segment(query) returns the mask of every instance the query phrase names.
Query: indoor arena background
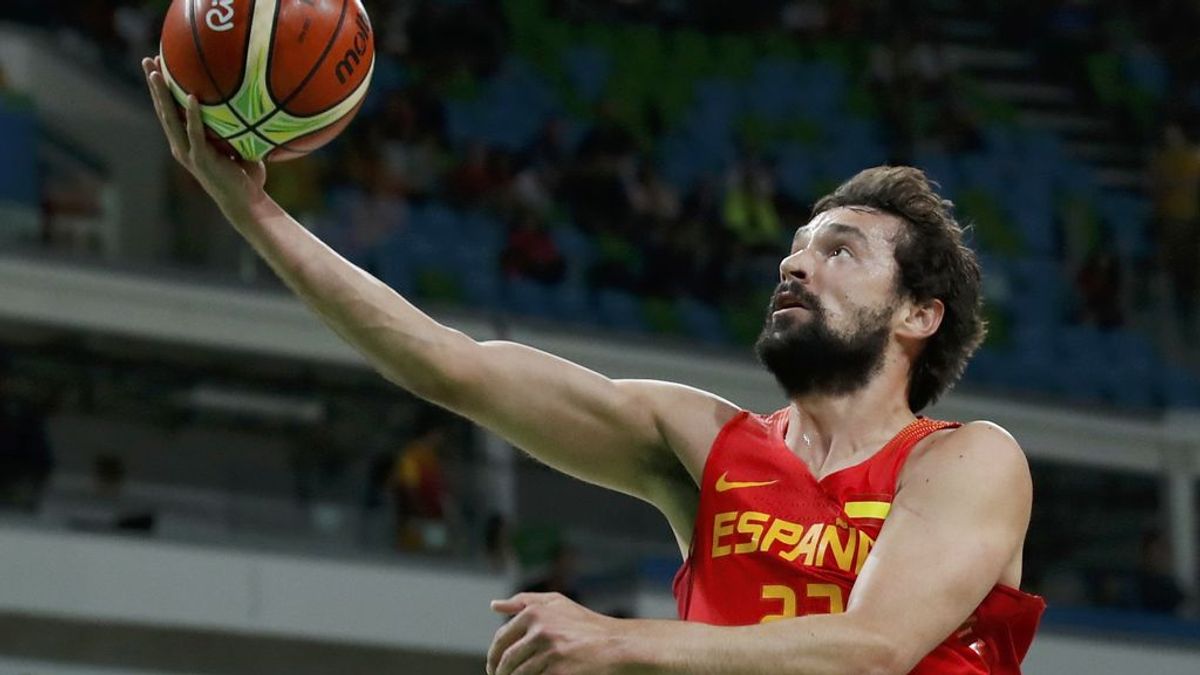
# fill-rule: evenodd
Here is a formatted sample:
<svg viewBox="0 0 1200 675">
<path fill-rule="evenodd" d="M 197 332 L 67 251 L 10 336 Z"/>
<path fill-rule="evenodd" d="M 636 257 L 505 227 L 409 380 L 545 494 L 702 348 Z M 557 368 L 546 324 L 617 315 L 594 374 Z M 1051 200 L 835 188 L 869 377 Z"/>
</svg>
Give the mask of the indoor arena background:
<svg viewBox="0 0 1200 675">
<path fill-rule="evenodd" d="M 990 418 L 1011 430 L 1031 457 L 1036 493 L 1022 583 L 1050 604 L 1026 667 L 1030 674 L 1200 673 L 1197 579 L 1200 442 L 1200 9 L 1187 1 L 723 0 L 419 0 L 369 3 L 380 54 L 368 102 L 340 140 L 312 157 L 271 167 L 270 192 L 324 241 L 443 321 L 476 337 L 525 341 L 613 376 L 665 378 L 695 384 L 759 411 L 779 407 L 777 387 L 750 355 L 782 253 L 815 198 L 867 165 L 910 162 L 928 171 L 956 203 L 983 261 L 990 337 L 958 388 L 931 413 L 954 419 Z M 529 586 L 573 592 L 587 607 L 624 616 L 668 617 L 678 555 L 666 523 L 649 507 L 550 472 L 490 436 L 389 386 L 285 291 L 169 156 L 137 65 L 155 46 L 167 0 L 4 0 L 0 5 L 0 673 L 39 675 L 477 673 L 497 622 L 486 601 Z"/>
</svg>

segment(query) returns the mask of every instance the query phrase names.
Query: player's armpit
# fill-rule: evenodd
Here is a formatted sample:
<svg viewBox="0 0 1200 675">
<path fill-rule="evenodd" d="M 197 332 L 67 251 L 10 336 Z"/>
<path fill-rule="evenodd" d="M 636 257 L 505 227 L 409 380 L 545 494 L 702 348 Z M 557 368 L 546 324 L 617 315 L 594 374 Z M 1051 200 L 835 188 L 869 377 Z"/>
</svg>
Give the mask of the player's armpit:
<svg viewBox="0 0 1200 675">
<path fill-rule="evenodd" d="M 1032 484 L 1027 461 L 1015 440 L 1000 428 L 988 423 L 973 423 L 951 432 L 909 460 L 888 518 L 848 600 L 847 614 L 871 630 L 885 636 L 895 654 L 898 672 L 908 672 L 918 661 L 960 627 L 1000 579 L 1005 568 L 1019 554 L 1029 521 L 1032 499 Z"/>
<path fill-rule="evenodd" d="M 561 358 L 524 345 L 497 341 L 482 343 L 455 376 L 455 392 L 442 404 L 490 429 L 542 461 L 575 477 L 639 497 L 663 507 L 665 485 L 677 485 L 681 462 L 697 476 L 706 450 L 723 424 L 739 410 L 735 406 L 710 393 L 672 383 L 643 380 L 614 380 Z"/>
</svg>

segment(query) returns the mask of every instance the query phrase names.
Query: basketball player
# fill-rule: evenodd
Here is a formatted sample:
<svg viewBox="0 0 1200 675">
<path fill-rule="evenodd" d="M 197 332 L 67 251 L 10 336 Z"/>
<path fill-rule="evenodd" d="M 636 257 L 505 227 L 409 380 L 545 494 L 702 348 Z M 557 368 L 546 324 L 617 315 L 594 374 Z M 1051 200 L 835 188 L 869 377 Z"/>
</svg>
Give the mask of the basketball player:
<svg viewBox="0 0 1200 675">
<path fill-rule="evenodd" d="M 1031 510 L 1031 480 L 1025 456 L 1012 437 L 993 423 L 943 423 L 915 416 L 956 381 L 982 336 L 979 268 L 948 208 L 918 169 L 884 166 L 862 172 L 816 204 L 812 219 L 797 230 L 755 350 L 786 392 L 790 404 L 769 415 L 752 414 L 710 393 L 667 382 L 611 379 L 540 351 L 508 342 L 479 342 L 434 321 L 387 287 L 338 256 L 275 204 L 264 191 L 264 166 L 231 162 L 206 144 L 198 106 L 192 98 L 181 123 L 155 61 L 143 64 L 173 154 L 200 182 L 230 221 L 282 278 L 330 327 L 369 358 L 384 377 L 415 394 L 469 418 L 565 473 L 647 500 L 667 516 L 686 561 L 674 584 L 681 621 L 621 620 L 598 615 L 557 594 L 520 594 L 492 605 L 511 619 L 495 634 L 486 669 L 493 675 L 648 673 L 724 674 L 743 673 L 1017 673 L 1044 606 L 1039 598 L 1020 592 L 1023 541 Z"/>
</svg>

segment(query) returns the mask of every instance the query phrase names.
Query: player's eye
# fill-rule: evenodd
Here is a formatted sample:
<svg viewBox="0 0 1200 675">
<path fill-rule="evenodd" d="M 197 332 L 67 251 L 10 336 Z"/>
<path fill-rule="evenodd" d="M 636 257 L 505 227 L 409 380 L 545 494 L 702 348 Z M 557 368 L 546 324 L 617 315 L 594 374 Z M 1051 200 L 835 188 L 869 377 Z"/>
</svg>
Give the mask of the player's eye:
<svg viewBox="0 0 1200 675">
<path fill-rule="evenodd" d="M 836 257 L 844 255 L 850 254 L 850 250 L 845 246 L 839 246 L 832 249 L 829 254 L 829 257 Z"/>
</svg>

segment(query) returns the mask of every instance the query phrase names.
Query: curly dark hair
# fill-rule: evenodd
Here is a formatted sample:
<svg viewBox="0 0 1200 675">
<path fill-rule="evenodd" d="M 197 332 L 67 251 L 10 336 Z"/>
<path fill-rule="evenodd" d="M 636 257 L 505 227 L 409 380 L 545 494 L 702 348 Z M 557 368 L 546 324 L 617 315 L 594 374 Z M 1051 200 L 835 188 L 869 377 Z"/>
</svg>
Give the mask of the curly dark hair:
<svg viewBox="0 0 1200 675">
<path fill-rule="evenodd" d="M 936 193 L 937 186 L 920 169 L 904 166 L 878 166 L 860 172 L 814 204 L 812 216 L 839 207 L 862 207 L 899 217 L 907 226 L 895 247 L 900 292 L 918 303 L 938 298 L 946 308 L 940 327 L 930 338 L 914 364 L 909 381 L 908 402 L 914 413 L 934 402 L 960 378 L 969 359 L 985 337 L 986 327 L 982 314 L 981 271 L 975 252 L 963 243 L 963 229 L 953 215 L 953 203 Z"/>
</svg>

